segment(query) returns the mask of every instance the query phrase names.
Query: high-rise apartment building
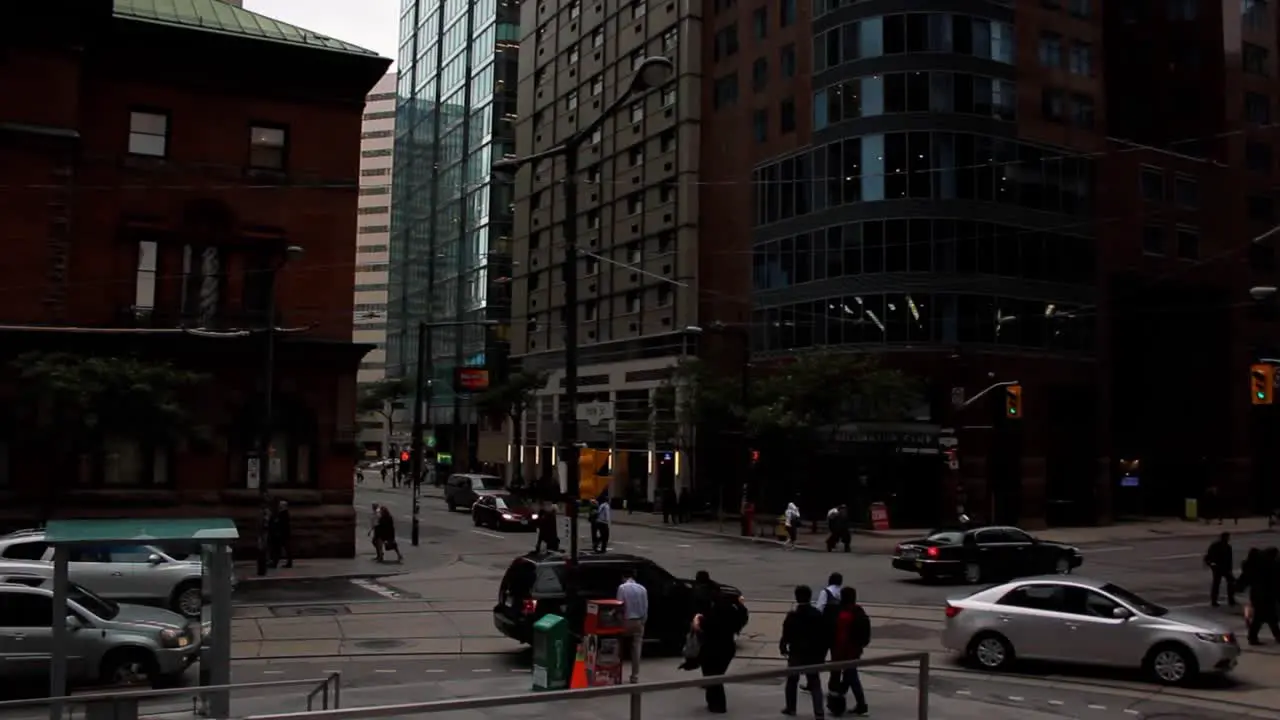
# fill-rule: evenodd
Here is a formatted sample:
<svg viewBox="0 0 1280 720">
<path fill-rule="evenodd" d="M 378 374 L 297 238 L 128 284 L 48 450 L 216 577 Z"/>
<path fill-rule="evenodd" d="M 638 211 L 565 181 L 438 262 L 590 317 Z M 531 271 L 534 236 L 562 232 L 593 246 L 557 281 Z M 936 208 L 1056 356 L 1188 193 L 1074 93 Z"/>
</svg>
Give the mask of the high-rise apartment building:
<svg viewBox="0 0 1280 720">
<path fill-rule="evenodd" d="M 437 446 L 462 463 L 476 458 L 477 418 L 469 396 L 454 387 L 456 367 L 486 367 L 496 383 L 505 373 L 507 320 L 510 316 L 511 185 L 493 182 L 491 164 L 513 153 L 518 12 L 516 0 L 495 0 L 473 3 L 403 0 L 400 43 L 388 310 L 388 373 L 399 376 L 413 376 L 418 359 L 417 349 L 420 323 L 455 323 L 430 330 L 431 410 L 426 423 L 438 436 Z M 475 321 L 498 321 L 497 326 L 458 325 Z"/>
<path fill-rule="evenodd" d="M 367 96 L 361 129 L 360 193 L 357 225 L 353 328 L 353 341 L 376 346 L 361 363 L 357 381 L 361 386 L 385 379 L 388 276 L 388 266 L 390 255 L 391 191 L 396 99 L 396 73 L 389 73 L 380 80 Z M 392 438 L 384 416 L 375 414 L 360 419 L 360 441 L 367 448 L 385 451 Z"/>
</svg>

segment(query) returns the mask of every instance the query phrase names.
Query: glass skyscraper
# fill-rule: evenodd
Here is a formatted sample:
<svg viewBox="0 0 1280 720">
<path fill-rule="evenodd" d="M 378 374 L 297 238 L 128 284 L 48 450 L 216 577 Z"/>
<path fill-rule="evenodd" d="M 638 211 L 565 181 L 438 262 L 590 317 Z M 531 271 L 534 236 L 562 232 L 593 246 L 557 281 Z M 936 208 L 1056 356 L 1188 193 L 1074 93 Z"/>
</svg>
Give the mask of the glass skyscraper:
<svg viewBox="0 0 1280 720">
<path fill-rule="evenodd" d="M 433 404 L 428 424 L 447 436 L 446 427 L 464 427 L 476 421 L 465 396 L 454 391 L 453 379 L 458 366 L 486 367 L 495 383 L 505 374 L 510 303 L 512 189 L 509 183 L 493 183 L 492 163 L 514 152 L 519 10 L 515 0 L 402 0 L 399 50 L 388 308 L 387 371 L 390 376 L 413 376 L 416 366 L 419 323 L 499 320 L 499 326 L 441 327 L 431 330 L 429 354 L 433 365 Z M 457 455 L 460 445 L 444 441 Z"/>
</svg>

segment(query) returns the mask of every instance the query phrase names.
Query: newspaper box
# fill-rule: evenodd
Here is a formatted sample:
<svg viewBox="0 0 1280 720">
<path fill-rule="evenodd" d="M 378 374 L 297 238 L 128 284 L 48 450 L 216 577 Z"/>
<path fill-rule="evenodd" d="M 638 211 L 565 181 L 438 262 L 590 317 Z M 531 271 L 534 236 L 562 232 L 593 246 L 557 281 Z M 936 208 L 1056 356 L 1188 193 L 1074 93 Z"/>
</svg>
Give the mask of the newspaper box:
<svg viewBox="0 0 1280 720">
<path fill-rule="evenodd" d="M 533 691 L 562 690 L 568 687 L 569 676 L 566 670 L 566 660 L 568 656 L 569 629 L 567 621 L 562 617 L 552 614 L 548 614 L 539 619 L 534 625 L 533 644 Z"/>
<path fill-rule="evenodd" d="M 584 628 L 584 661 L 588 686 L 593 687 L 619 685 L 622 681 L 622 642 L 625 632 L 623 602 L 616 600 L 594 600 L 588 602 Z"/>
</svg>

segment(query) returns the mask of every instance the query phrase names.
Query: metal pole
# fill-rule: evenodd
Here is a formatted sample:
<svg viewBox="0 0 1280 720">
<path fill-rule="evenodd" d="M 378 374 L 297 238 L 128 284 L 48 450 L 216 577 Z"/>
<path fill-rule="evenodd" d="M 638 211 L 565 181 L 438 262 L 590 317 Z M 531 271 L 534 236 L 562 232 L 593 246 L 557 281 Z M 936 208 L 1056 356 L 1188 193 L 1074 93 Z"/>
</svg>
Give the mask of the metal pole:
<svg viewBox="0 0 1280 720">
<path fill-rule="evenodd" d="M 211 602 L 210 652 L 202 658 L 202 663 L 209 662 L 212 666 L 209 670 L 210 684 L 214 686 L 225 686 L 231 683 L 232 643 L 232 595 L 231 580 L 233 573 L 230 547 L 219 544 L 211 547 L 209 566 L 206 570 L 206 580 L 209 584 L 209 595 Z M 230 691 L 223 689 L 204 695 L 210 716 L 216 718 L 230 717 Z"/>
<path fill-rule="evenodd" d="M 564 183 L 565 203 L 563 225 L 565 245 L 563 268 L 565 287 L 564 305 L 565 319 L 564 337 L 565 343 L 565 404 L 561 411 L 561 428 L 562 446 L 566 467 L 566 512 L 569 528 L 569 557 L 566 567 L 566 596 L 569 612 L 582 614 L 577 609 L 579 544 L 578 540 L 579 480 L 579 451 L 577 444 L 578 364 L 578 272 L 576 175 L 578 171 L 578 154 L 581 138 L 576 136 L 566 143 L 564 152 L 566 172 Z"/>
<path fill-rule="evenodd" d="M 267 302 L 263 380 L 264 384 L 263 425 L 259 439 L 258 464 L 260 513 L 258 539 L 257 576 L 267 575 L 268 559 L 268 532 L 271 512 L 268 488 L 271 473 L 270 450 L 274 425 L 274 351 L 276 302 L 275 291 L 277 266 L 267 272 Z"/>
<path fill-rule="evenodd" d="M 918 720 L 928 720 L 929 714 L 929 692 L 928 688 L 930 679 L 930 659 L 928 654 L 924 654 L 919 659 L 917 687 L 918 692 L 917 707 L 917 714 Z"/>
<path fill-rule="evenodd" d="M 430 428 L 434 439 L 434 424 L 432 416 L 434 389 L 434 377 L 435 369 L 432 351 L 431 336 L 432 326 L 428 323 L 425 328 L 427 337 L 426 346 L 426 354 L 423 363 L 426 385 L 423 429 Z M 439 484 L 439 467 L 437 462 L 436 466 L 437 478 L 437 484 Z M 438 439 L 434 447 L 438 448 Z"/>
<path fill-rule="evenodd" d="M 419 487 L 423 464 L 423 446 L 422 435 L 423 431 L 424 375 L 425 356 L 428 344 L 426 338 L 429 326 L 426 322 L 418 322 L 417 354 L 415 362 L 415 384 L 410 463 L 410 480 L 412 488 L 411 544 L 416 547 L 419 545 L 420 531 L 419 510 L 420 512 Z"/>
<path fill-rule="evenodd" d="M 52 646 L 50 676 L 50 698 L 62 698 L 67 695 L 67 676 L 68 648 L 70 632 L 67 626 L 67 598 L 69 583 L 68 570 L 69 546 L 60 544 L 55 546 L 54 557 L 53 595 L 51 624 L 52 630 Z M 63 700 L 57 699 L 50 702 L 50 720 L 61 720 L 65 705 Z"/>
</svg>

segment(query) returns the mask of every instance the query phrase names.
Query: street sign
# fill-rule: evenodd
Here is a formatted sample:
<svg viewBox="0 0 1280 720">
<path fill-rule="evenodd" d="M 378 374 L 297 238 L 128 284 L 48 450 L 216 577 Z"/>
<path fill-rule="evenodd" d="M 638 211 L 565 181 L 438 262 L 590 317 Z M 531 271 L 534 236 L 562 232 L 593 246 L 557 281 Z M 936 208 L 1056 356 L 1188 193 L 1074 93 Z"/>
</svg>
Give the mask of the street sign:
<svg viewBox="0 0 1280 720">
<path fill-rule="evenodd" d="M 488 370 L 482 368 L 468 367 L 457 367 L 455 373 L 455 385 L 459 392 L 483 392 L 489 388 L 489 375 Z"/>
<path fill-rule="evenodd" d="M 442 465 L 452 465 L 452 453 L 441 452 L 436 454 L 436 460 L 437 464 Z"/>
<path fill-rule="evenodd" d="M 602 420 L 612 420 L 614 417 L 614 404 L 611 402 L 598 402 L 583 403 L 577 406 L 576 420 L 586 422 L 591 426 L 597 426 Z"/>
</svg>

